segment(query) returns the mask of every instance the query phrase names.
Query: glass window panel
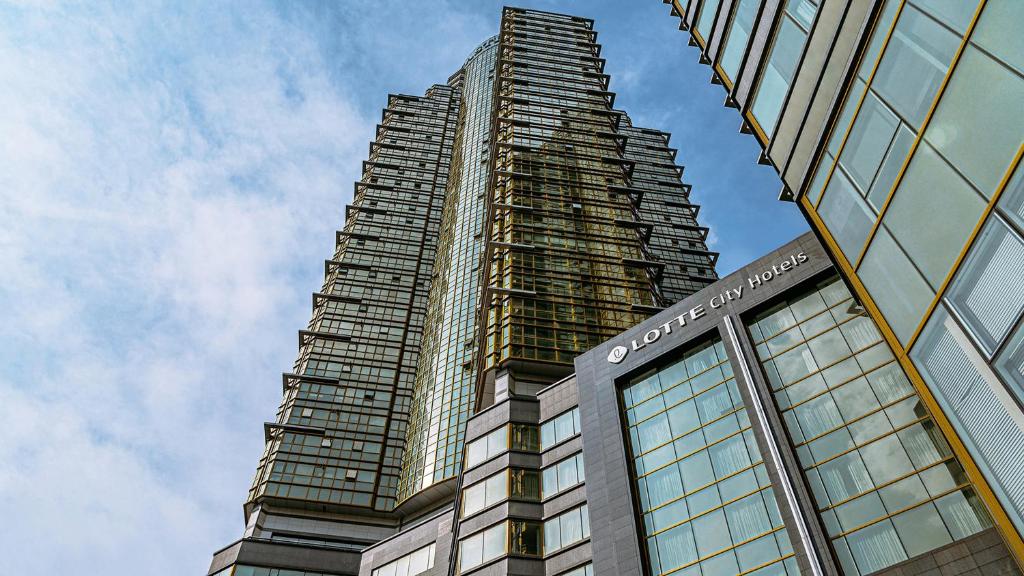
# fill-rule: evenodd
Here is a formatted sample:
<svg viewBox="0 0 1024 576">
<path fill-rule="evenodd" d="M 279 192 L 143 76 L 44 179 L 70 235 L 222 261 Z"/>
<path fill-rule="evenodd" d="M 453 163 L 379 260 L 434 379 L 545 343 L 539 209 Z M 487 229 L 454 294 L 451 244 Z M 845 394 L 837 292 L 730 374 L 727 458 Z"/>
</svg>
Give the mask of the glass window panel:
<svg viewBox="0 0 1024 576">
<path fill-rule="evenodd" d="M 755 567 L 778 558 L 780 554 L 779 548 L 774 535 L 769 534 L 736 549 L 736 554 L 739 565 L 739 570 L 744 571 L 749 570 Z M 781 566 L 781 564 L 776 564 L 776 566 Z"/>
<path fill-rule="evenodd" d="M 867 374 L 867 381 L 871 383 L 871 388 L 882 404 L 890 404 L 913 392 L 913 388 L 898 364 L 892 363 Z"/>
<path fill-rule="evenodd" d="M 1024 242 L 998 218 L 992 218 L 986 225 L 957 274 L 956 278 L 948 292 L 947 299 L 985 350 L 991 354 L 1007 334 L 1024 309 L 1024 269 L 1021 265 L 1024 260 Z"/>
<path fill-rule="evenodd" d="M 1024 403 L 1024 327 L 1020 327 L 1001 354 L 996 358 L 995 367 L 1009 389 L 1017 398 L 1019 402 Z"/>
<path fill-rule="evenodd" d="M 832 391 L 832 396 L 845 421 L 850 422 L 880 407 L 880 406 L 865 378 L 858 378 Z"/>
<path fill-rule="evenodd" d="M 851 262 L 855 262 L 861 250 L 875 220 L 875 216 L 859 193 L 853 186 L 842 171 L 837 169 L 826 187 L 825 194 L 818 208 L 818 212 L 825 225 L 846 257 Z"/>
<path fill-rule="evenodd" d="M 828 366 L 835 363 L 841 359 L 850 356 L 852 352 L 839 329 L 833 329 L 818 336 L 808 341 L 808 345 L 815 359 L 818 366 Z"/>
<path fill-rule="evenodd" d="M 561 545 L 563 547 L 583 539 L 583 526 L 579 508 L 560 515 L 559 520 Z"/>
<path fill-rule="evenodd" d="M 900 122 L 894 113 L 872 92 L 868 92 L 859 111 L 855 122 L 850 132 L 840 158 L 840 162 L 853 182 L 862 194 L 867 191 L 874 180 L 887 150 L 896 132 Z"/>
<path fill-rule="evenodd" d="M 468 537 L 460 542 L 460 570 L 466 570 L 482 563 L 483 543 L 483 538 L 481 534 Z"/>
<path fill-rule="evenodd" d="M 742 436 L 737 435 L 712 446 L 708 449 L 717 478 L 722 478 L 750 465 L 750 459 Z"/>
<path fill-rule="evenodd" d="M 703 393 L 696 398 L 696 404 L 701 423 L 706 424 L 722 416 L 733 408 L 733 404 L 729 394 L 728 389 L 725 385 L 721 385 L 711 390 Z"/>
<path fill-rule="evenodd" d="M 669 466 L 652 473 L 646 477 L 647 487 L 650 507 L 655 507 L 674 498 L 681 496 L 683 492 L 683 485 L 680 475 L 679 469 L 675 466 Z"/>
<path fill-rule="evenodd" d="M 470 515 L 484 508 L 486 504 L 486 495 L 484 483 L 479 483 L 464 490 L 463 495 L 463 505 L 464 515 Z"/>
<path fill-rule="evenodd" d="M 798 27 L 794 21 L 784 16 L 781 21 L 764 70 L 754 98 L 752 113 L 764 131 L 769 135 L 773 134 L 778 118 L 806 40 L 806 33 Z"/>
<path fill-rule="evenodd" d="M 697 559 L 696 545 L 690 524 L 684 524 L 658 535 L 655 540 L 661 561 L 661 571 L 667 571 L 691 563 Z"/>
<path fill-rule="evenodd" d="M 835 508 L 835 512 L 843 530 L 850 530 L 868 523 L 886 515 L 886 511 L 877 492 L 870 492 Z"/>
<path fill-rule="evenodd" d="M 786 4 L 785 13 L 794 19 L 795 22 L 805 31 L 809 31 L 813 21 L 819 4 L 819 0 L 787 0 Z"/>
<path fill-rule="evenodd" d="M 734 551 L 728 551 L 700 563 L 701 571 L 704 576 L 733 576 L 739 573 L 739 569 Z"/>
<path fill-rule="evenodd" d="M 1009 220 L 1015 223 L 1019 229 L 1024 228 L 1024 170 L 1019 166 L 1024 165 L 1022 162 L 1018 166 L 1006 186 L 997 205 L 1003 215 Z"/>
<path fill-rule="evenodd" d="M 857 452 L 852 452 L 822 465 L 818 469 L 823 484 L 829 496 L 833 502 L 842 501 L 874 487 L 861 458 Z"/>
<path fill-rule="evenodd" d="M 958 540 L 974 534 L 990 527 L 991 522 L 980 501 L 972 490 L 957 491 L 935 501 L 935 504 L 947 527 L 951 532 L 953 538 Z"/>
<path fill-rule="evenodd" d="M 926 143 L 922 143 L 918 148 L 883 218 L 883 223 L 934 288 L 941 285 L 985 209 L 985 201 Z"/>
<path fill-rule="evenodd" d="M 911 472 L 914 468 L 897 436 L 891 435 L 860 448 L 863 460 L 876 484 L 882 484 Z"/>
<path fill-rule="evenodd" d="M 739 67 L 748 43 L 749 38 L 757 13 L 760 4 L 758 0 L 739 0 L 735 8 L 734 13 L 724 45 L 720 59 L 720 67 L 733 82 L 738 77 Z"/>
<path fill-rule="evenodd" d="M 875 343 L 879 342 L 882 338 L 873 321 L 869 317 L 861 316 L 853 319 L 842 325 L 840 329 L 853 351 L 860 351 Z"/>
<path fill-rule="evenodd" d="M 695 489 L 713 482 L 715 478 L 710 459 L 706 450 L 697 453 L 681 461 L 678 466 L 687 491 L 691 491 Z"/>
<path fill-rule="evenodd" d="M 639 435 L 640 444 L 644 452 L 648 451 L 670 440 L 672 436 L 668 421 L 667 415 L 663 413 L 639 424 L 637 428 Z"/>
<path fill-rule="evenodd" d="M 1019 108 L 1024 99 L 1024 77 L 1011 71 L 976 48 L 968 46 L 961 57 L 925 134 L 925 139 L 985 195 L 991 197 L 1012 161 L 1024 137 L 1024 114 L 1007 113 Z M 985 134 L 979 139 L 975 134 Z"/>
<path fill-rule="evenodd" d="M 862 574 L 868 574 L 892 565 L 908 558 L 889 519 L 848 535 L 846 539 L 852 554 Z"/>
<path fill-rule="evenodd" d="M 905 125 L 901 124 L 886 154 L 876 178 L 869 189 L 867 198 L 869 203 L 876 211 L 880 211 L 888 198 L 901 168 L 909 154 L 916 135 Z"/>
<path fill-rule="evenodd" d="M 934 292 L 913 266 L 902 250 L 893 240 L 885 229 L 879 229 L 875 235 L 859 269 L 859 276 L 871 294 L 876 295 L 875 302 L 880 309 L 894 332 L 901 342 L 906 343 L 918 325 L 934 296 Z"/>
<path fill-rule="evenodd" d="M 790 384 L 818 370 L 818 368 L 809 349 L 806 345 L 802 345 L 775 358 L 774 363 L 784 384 Z"/>
<path fill-rule="evenodd" d="M 772 528 L 763 500 L 759 492 L 726 506 L 725 510 L 730 533 L 734 542 L 743 542 L 768 531 Z"/>
<path fill-rule="evenodd" d="M 554 466 L 543 469 L 542 474 L 543 493 L 545 498 L 558 492 L 558 485 L 557 470 Z"/>
<path fill-rule="evenodd" d="M 805 437 L 810 438 L 818 436 L 841 425 L 844 421 L 831 395 L 826 394 L 800 405 L 794 409 Z"/>
<path fill-rule="evenodd" d="M 922 468 L 951 455 L 950 450 L 941 436 L 930 421 L 915 424 L 899 432 L 899 436 L 915 468 Z"/>
<path fill-rule="evenodd" d="M 722 501 L 716 485 L 712 485 L 704 489 L 697 491 L 686 498 L 688 508 L 691 515 L 695 516 L 712 509 L 721 505 Z"/>
<path fill-rule="evenodd" d="M 576 467 L 576 458 L 571 458 L 561 462 L 557 465 L 559 489 L 564 489 L 573 486 L 578 483 L 578 479 Z"/>
<path fill-rule="evenodd" d="M 651 513 L 651 517 L 654 525 L 654 530 L 662 530 L 688 518 L 691 514 L 688 508 L 686 499 L 681 499 L 664 506 Z"/>
<path fill-rule="evenodd" d="M 1024 4 L 1016 0 L 990 0 L 986 5 L 983 13 L 977 26 L 972 35 L 972 41 L 996 56 L 1014 68 L 1019 73 L 1024 74 L 1024 35 L 1020 34 L 1019 22 L 1024 22 Z"/>
<path fill-rule="evenodd" d="M 989 480 L 994 492 L 1003 500 L 1005 509 L 1018 527 L 1024 527 L 1024 469 L 1020 465 L 1020 446 L 1024 446 L 1024 427 L 1017 420 L 1018 408 L 989 370 L 968 340 L 941 305 L 936 310 L 910 355 L 942 409 L 974 457 L 975 461 Z"/>
<path fill-rule="evenodd" d="M 505 553 L 506 546 L 507 524 L 503 523 L 485 531 L 483 535 L 482 553 L 484 562 L 499 557 Z"/>
<path fill-rule="evenodd" d="M 914 475 L 879 490 L 879 494 L 890 514 L 928 499 L 929 495 L 924 485 L 918 476 Z"/>
<path fill-rule="evenodd" d="M 560 521 L 559 516 L 545 522 L 543 531 L 544 541 L 544 550 L 546 554 L 561 548 L 560 527 L 559 528 Z"/>
<path fill-rule="evenodd" d="M 960 42 L 958 37 L 911 5 L 906 5 L 901 13 L 873 80 L 872 87 L 897 113 L 915 129 L 920 127 Z"/>
<path fill-rule="evenodd" d="M 720 1 L 721 0 L 705 0 L 702 3 L 696 26 L 697 30 L 702 38 L 708 39 L 710 34 L 711 30 Z"/>
<path fill-rule="evenodd" d="M 894 525 L 908 556 L 913 557 L 946 544 L 952 541 L 951 537 L 934 505 L 929 503 L 902 513 L 892 519 Z"/>
<path fill-rule="evenodd" d="M 701 557 L 711 554 L 730 546 L 731 542 L 727 523 L 723 511 L 719 509 L 695 519 L 691 522 L 698 552 Z"/>
<path fill-rule="evenodd" d="M 672 408 L 667 412 L 667 416 L 672 435 L 675 436 L 683 434 L 700 427 L 696 406 L 693 400 L 689 400 Z"/>
<path fill-rule="evenodd" d="M 507 427 L 502 427 L 490 433 L 487 437 L 487 457 L 489 458 L 508 450 L 508 431 Z"/>
</svg>

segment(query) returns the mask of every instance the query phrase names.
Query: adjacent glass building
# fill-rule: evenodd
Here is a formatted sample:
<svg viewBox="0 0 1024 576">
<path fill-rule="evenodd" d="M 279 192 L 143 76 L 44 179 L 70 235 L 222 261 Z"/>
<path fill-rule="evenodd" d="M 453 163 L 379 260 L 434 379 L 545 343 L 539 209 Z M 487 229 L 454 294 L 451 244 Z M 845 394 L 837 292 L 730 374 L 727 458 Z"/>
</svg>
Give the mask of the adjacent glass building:
<svg viewBox="0 0 1024 576">
<path fill-rule="evenodd" d="M 727 104 L 741 112 L 741 129 L 754 135 L 765 150 L 760 160 L 780 172 L 782 199 L 796 201 L 921 398 L 935 433 L 962 462 L 964 476 L 975 484 L 974 499 L 988 507 L 995 526 L 1019 559 L 1024 558 L 1024 468 L 1019 464 L 1024 440 L 1024 331 L 1022 327 L 1024 264 L 1024 171 L 1019 166 L 1024 147 L 1024 44 L 1019 30 L 1024 20 L 1024 3 L 1014 0 L 873 0 L 860 2 L 725 0 L 665 0 L 712 71 L 712 79 L 727 91 Z"/>
<path fill-rule="evenodd" d="M 706 248 L 707 229 L 699 225 L 666 132 L 633 126 L 625 112 L 616 109 L 592 21 L 583 18 L 506 8 L 497 35 L 483 42 L 446 84 L 432 86 L 424 96 L 390 95 L 332 257 L 326 262 L 324 288 L 313 296 L 313 320 L 299 335 L 300 353 L 293 370 L 283 376 L 283 400 L 275 419 L 265 424 L 266 447 L 244 509 L 246 526 L 242 539 L 215 553 L 210 574 L 358 574 L 367 547 L 456 505 L 467 512 L 504 494 L 536 501 L 556 487 L 542 472 L 524 465 L 476 486 L 464 506 L 460 498 L 462 464 L 479 456 L 480 444 L 463 445 L 469 416 L 497 401 L 529 396 L 572 372 L 574 357 L 716 280 L 716 254 Z M 464 543 L 464 564 L 484 563 L 500 541 L 515 542 L 527 555 L 580 540 L 588 528 L 584 503 L 556 520 L 541 514 L 509 521 Z M 436 538 L 372 568 L 372 575 L 390 576 L 416 574 L 445 566 L 450 553 Z M 540 429 L 512 426 L 501 442 L 535 452 Z M 555 477 L 568 487 L 567 463 Z"/>
</svg>

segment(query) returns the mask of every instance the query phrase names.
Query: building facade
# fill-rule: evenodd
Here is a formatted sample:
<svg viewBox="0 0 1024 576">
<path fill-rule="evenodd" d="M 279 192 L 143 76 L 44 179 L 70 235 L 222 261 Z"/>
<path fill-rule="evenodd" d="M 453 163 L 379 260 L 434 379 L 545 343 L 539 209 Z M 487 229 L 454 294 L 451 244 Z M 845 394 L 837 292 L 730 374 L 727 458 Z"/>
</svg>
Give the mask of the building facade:
<svg viewBox="0 0 1024 576">
<path fill-rule="evenodd" d="M 530 396 L 509 396 L 472 415 L 467 428 L 465 465 L 455 506 L 422 518 L 363 552 L 361 576 L 404 576 L 448 574 L 587 575 L 796 575 L 1019 574 L 1015 560 L 971 481 L 877 326 L 846 287 L 822 245 L 809 232 L 575 359 L 575 373 Z"/>
<path fill-rule="evenodd" d="M 422 522 L 451 512 L 458 496 L 463 462 L 476 457 L 473 446 L 465 454 L 463 438 L 470 414 L 498 402 L 535 398 L 536 392 L 571 373 L 578 355 L 716 280 L 716 254 L 706 248 L 707 229 L 700 226 L 666 132 L 633 126 L 625 113 L 616 109 L 591 19 L 506 7 L 496 36 L 482 43 L 445 85 L 434 85 L 424 96 L 390 95 L 331 260 L 326 261 L 324 288 L 313 296 L 313 318 L 299 336 L 299 359 L 284 379 L 282 404 L 275 419 L 265 424 L 266 446 L 244 509 L 246 527 L 242 538 L 214 554 L 210 575 L 353 575 L 359 573 L 365 548 L 386 538 L 408 538 Z M 424 544 L 395 562 L 395 571 L 437 564 L 452 537 Z M 541 441 L 524 428 L 522 442 Z"/>
<path fill-rule="evenodd" d="M 760 161 L 777 169 L 782 181 L 781 199 L 795 201 L 869 315 L 873 318 L 994 519 L 995 525 L 1020 562 L 1024 557 L 1024 470 L 1019 463 L 1024 440 L 1024 292 L 1024 171 L 1019 166 L 1024 147 L 1024 116 L 1018 113 L 1024 100 L 1024 48 L 1018 28 L 1024 21 L 1024 4 L 1015 0 L 969 0 L 946 2 L 919 0 L 822 1 L 814 0 L 665 0 L 726 95 L 726 105 L 739 110 L 742 130 L 753 135 L 764 149 Z"/>
</svg>

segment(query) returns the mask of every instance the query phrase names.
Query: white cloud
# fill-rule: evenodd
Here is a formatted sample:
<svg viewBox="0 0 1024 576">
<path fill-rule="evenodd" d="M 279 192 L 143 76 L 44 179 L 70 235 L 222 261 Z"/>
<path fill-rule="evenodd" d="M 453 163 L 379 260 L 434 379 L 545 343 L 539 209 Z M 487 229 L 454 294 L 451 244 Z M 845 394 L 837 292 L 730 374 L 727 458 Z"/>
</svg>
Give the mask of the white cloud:
<svg viewBox="0 0 1024 576">
<path fill-rule="evenodd" d="M 251 7 L 244 14 L 205 4 L 117 11 L 91 4 L 0 5 L 0 134 L 0 212 L 4 225 L 0 229 L 0 308 L 7 314 L 0 326 L 0 413 L 7 434 L 0 444 L 0 513 L 7 528 L 0 542 L 0 574 L 194 574 L 204 572 L 214 549 L 240 536 L 241 504 L 262 445 L 261 421 L 272 416 L 280 395 L 276 374 L 289 368 L 295 349 L 294 331 L 309 317 L 308 292 L 318 287 L 322 259 L 328 254 L 375 120 L 359 112 L 332 80 L 316 39 L 269 7 Z"/>
</svg>

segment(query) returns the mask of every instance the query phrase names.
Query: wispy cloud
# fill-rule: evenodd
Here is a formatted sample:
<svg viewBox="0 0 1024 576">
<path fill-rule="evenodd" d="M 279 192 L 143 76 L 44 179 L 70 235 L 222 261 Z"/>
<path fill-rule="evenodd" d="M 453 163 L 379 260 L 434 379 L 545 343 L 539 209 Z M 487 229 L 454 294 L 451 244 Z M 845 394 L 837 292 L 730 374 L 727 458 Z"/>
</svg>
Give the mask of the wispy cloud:
<svg viewBox="0 0 1024 576">
<path fill-rule="evenodd" d="M 0 540 L 0 573 L 51 574 L 72 569 L 79 574 L 201 573 L 213 548 L 237 537 L 241 529 L 240 505 L 260 447 L 260 420 L 273 414 L 279 388 L 274 375 L 289 366 L 294 350 L 294 331 L 308 315 L 308 298 L 299 295 L 314 289 L 362 155 L 374 120 L 358 111 L 332 79 L 320 45 L 307 32 L 266 5 L 239 13 L 206 4 L 126 11 L 90 4 L 0 6 L 0 74 L 5 80 L 0 96 L 0 208 L 4 224 L 0 231 L 0 306 L 7 316 L 0 326 L 4 371 L 0 376 L 0 416 L 8 429 L 0 448 L 0 512 L 10 528 Z"/>
</svg>

